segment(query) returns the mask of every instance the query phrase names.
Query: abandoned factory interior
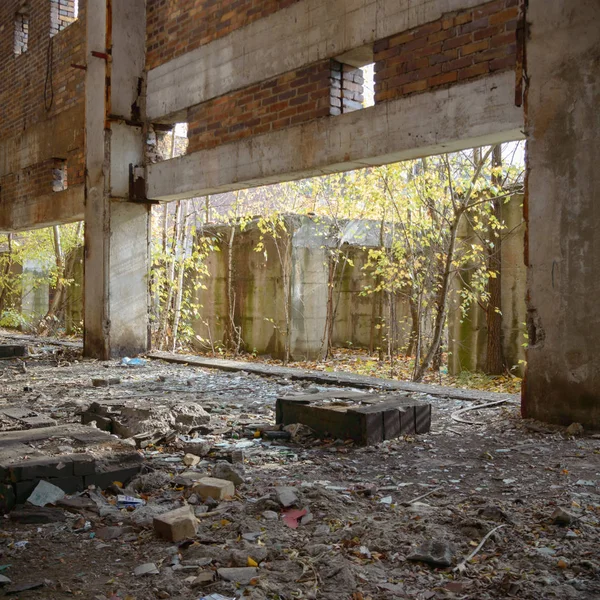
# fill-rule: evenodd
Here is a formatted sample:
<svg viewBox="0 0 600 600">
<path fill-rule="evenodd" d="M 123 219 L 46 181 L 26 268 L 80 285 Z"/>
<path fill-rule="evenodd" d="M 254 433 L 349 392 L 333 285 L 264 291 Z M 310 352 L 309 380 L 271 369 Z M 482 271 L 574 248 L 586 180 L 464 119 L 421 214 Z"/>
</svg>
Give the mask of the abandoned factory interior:
<svg viewBox="0 0 600 600">
<path fill-rule="evenodd" d="M 0 597 L 21 600 L 600 600 L 600 49 L 599 0 L 0 0 Z"/>
</svg>

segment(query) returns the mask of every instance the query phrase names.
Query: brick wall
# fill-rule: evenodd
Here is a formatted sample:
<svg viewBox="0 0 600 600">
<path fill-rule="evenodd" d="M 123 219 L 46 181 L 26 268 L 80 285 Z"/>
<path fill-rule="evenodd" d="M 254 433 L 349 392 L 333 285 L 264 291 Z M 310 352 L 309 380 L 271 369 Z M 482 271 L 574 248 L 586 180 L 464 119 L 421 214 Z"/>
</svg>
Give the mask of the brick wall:
<svg viewBox="0 0 600 600">
<path fill-rule="evenodd" d="M 188 153 L 209 148 L 246 137 L 276 130 L 329 115 L 331 111 L 331 61 L 327 60 L 299 70 L 290 72 L 273 79 L 215 99 L 188 109 L 188 136 L 189 140 Z"/>
<path fill-rule="evenodd" d="M 516 30 L 519 12 L 519 0 L 495 0 L 470 10 L 444 15 L 441 19 L 379 41 L 374 45 L 375 75 L 375 101 L 378 102 L 485 75 L 492 72 L 514 68 L 516 61 Z"/>
<path fill-rule="evenodd" d="M 12 138 L 19 139 L 19 156 L 24 168 L 0 173 L 0 204 L 14 202 L 24 198 L 48 194 L 53 192 L 53 172 L 56 157 L 66 160 L 69 186 L 84 183 L 84 70 L 72 68 L 71 63 L 83 65 L 85 61 L 84 26 L 83 22 L 85 3 L 79 0 L 80 19 L 51 37 L 51 23 L 52 3 L 45 0 L 30 0 L 27 12 L 29 20 L 27 50 L 21 54 L 15 55 L 14 40 L 15 24 L 23 2 L 19 0 L 3 0 L 0 5 L 0 142 L 5 143 Z M 56 139 L 43 133 L 49 130 L 48 124 L 61 113 L 73 108 L 74 121 L 70 122 L 60 152 L 55 152 L 54 143 Z M 24 140 L 36 139 L 37 148 L 26 147 Z M 45 157 L 37 163 L 30 164 L 32 155 Z M 15 161 L 0 161 L 0 167 L 4 164 L 15 164 Z M 27 133 L 39 129 L 39 135 L 33 136 Z"/>
<path fill-rule="evenodd" d="M 183 54 L 226 35 L 255 21 L 293 4 L 300 0 L 147 0 L 147 68 L 151 69 Z"/>
</svg>

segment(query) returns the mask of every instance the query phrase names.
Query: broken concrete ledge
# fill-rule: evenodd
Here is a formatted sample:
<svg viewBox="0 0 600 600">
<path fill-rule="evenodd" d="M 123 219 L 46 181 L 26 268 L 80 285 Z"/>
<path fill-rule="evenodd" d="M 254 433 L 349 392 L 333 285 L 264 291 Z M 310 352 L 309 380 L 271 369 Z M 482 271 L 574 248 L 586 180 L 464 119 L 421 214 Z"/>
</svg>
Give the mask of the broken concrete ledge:
<svg viewBox="0 0 600 600">
<path fill-rule="evenodd" d="M 154 351 L 146 354 L 147 358 L 163 360 L 169 362 L 225 371 L 236 372 L 244 371 L 262 376 L 286 378 L 297 381 L 309 381 L 313 383 L 365 389 L 377 388 L 385 390 L 427 394 L 433 396 L 443 397 L 469 401 L 483 400 L 487 401 L 506 400 L 519 403 L 521 397 L 517 394 L 511 394 L 462 389 L 452 387 L 401 381 L 341 372 L 331 373 L 308 370 L 292 367 L 287 367 L 190 355 L 182 355 L 159 351 Z"/>
<path fill-rule="evenodd" d="M 146 354 L 148 358 L 212 369 L 234 372 L 242 371 L 268 377 L 282 377 L 298 381 L 309 381 L 313 383 L 365 389 L 375 388 L 386 390 L 428 394 L 432 396 L 449 398 L 467 401 L 483 401 L 490 402 L 502 400 L 520 403 L 520 394 L 499 393 L 457 388 L 432 384 L 425 384 L 352 374 L 343 372 L 334 373 L 306 370 L 293 367 L 287 367 L 191 355 L 182 355 L 159 351 L 153 351 Z M 82 349 L 83 343 L 76 341 L 67 341 L 54 338 L 42 338 L 31 335 L 0 332 L 1 337 L 35 343 L 43 343 Z"/>
</svg>

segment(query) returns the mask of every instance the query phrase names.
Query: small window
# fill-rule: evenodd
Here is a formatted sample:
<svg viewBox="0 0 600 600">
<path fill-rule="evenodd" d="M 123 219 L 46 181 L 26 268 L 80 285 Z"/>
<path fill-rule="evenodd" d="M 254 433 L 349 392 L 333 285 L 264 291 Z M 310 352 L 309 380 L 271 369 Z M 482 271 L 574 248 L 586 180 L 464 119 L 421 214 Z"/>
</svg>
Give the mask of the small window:
<svg viewBox="0 0 600 600">
<path fill-rule="evenodd" d="M 53 192 L 59 192 L 63 191 L 67 189 L 67 165 L 66 160 L 62 159 L 54 159 L 54 163 L 52 171 L 52 186 Z"/>
<path fill-rule="evenodd" d="M 15 17 L 14 48 L 14 52 L 16 56 L 20 55 L 26 52 L 28 48 L 29 30 L 29 13 L 28 6 L 23 6 L 17 13 Z"/>
<path fill-rule="evenodd" d="M 73 23 L 78 17 L 78 0 L 50 0 L 51 11 L 50 14 L 50 36 L 52 37 Z"/>
<path fill-rule="evenodd" d="M 337 115 L 355 111 L 374 105 L 374 74 L 373 51 L 371 46 L 365 46 L 351 50 L 331 61 L 331 91 L 330 95 L 331 103 L 330 114 Z"/>
</svg>

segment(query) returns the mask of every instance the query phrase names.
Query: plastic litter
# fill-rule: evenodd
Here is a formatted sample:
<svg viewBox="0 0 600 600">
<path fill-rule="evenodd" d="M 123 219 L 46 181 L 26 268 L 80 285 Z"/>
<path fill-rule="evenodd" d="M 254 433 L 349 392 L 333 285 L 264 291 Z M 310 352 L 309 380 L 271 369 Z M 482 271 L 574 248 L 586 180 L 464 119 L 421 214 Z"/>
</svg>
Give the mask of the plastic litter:
<svg viewBox="0 0 600 600">
<path fill-rule="evenodd" d="M 120 366 L 133 368 L 146 366 L 147 362 L 145 359 L 124 357 L 121 361 Z"/>
<path fill-rule="evenodd" d="M 33 505 L 39 507 L 44 507 L 49 504 L 53 504 L 65 497 L 65 492 L 60 488 L 44 480 L 41 479 L 28 499 L 28 502 Z"/>
<path fill-rule="evenodd" d="M 125 495 L 117 495 L 117 508 L 128 508 L 130 507 L 137 508 L 146 504 L 145 500 L 131 496 Z"/>
</svg>

